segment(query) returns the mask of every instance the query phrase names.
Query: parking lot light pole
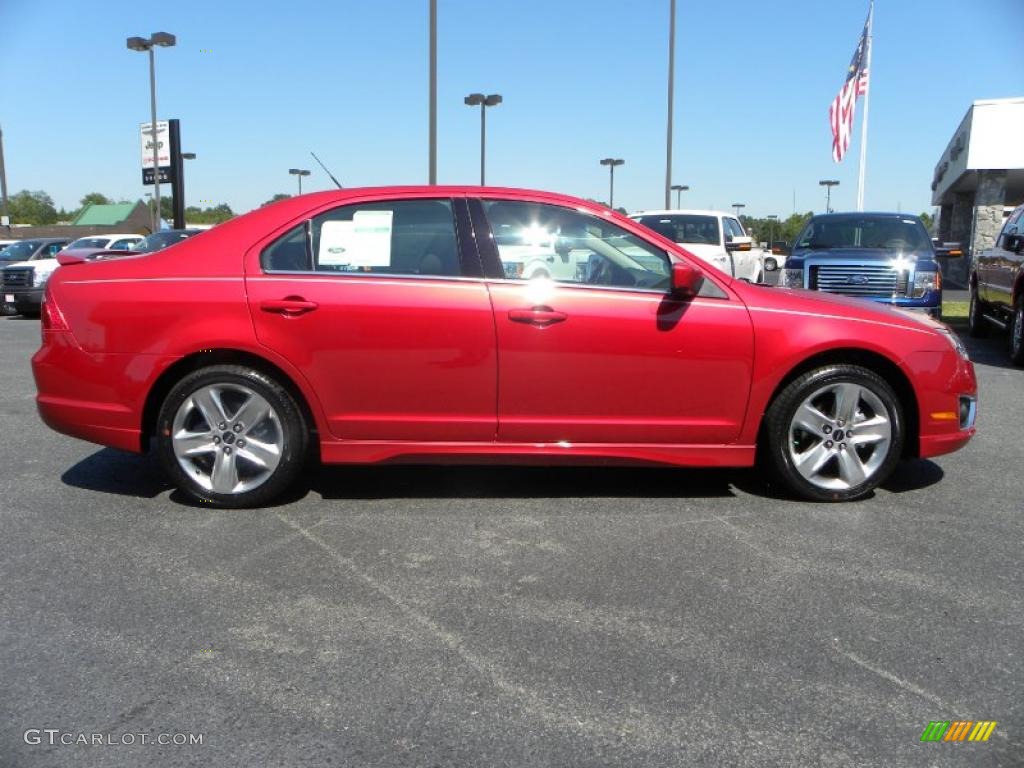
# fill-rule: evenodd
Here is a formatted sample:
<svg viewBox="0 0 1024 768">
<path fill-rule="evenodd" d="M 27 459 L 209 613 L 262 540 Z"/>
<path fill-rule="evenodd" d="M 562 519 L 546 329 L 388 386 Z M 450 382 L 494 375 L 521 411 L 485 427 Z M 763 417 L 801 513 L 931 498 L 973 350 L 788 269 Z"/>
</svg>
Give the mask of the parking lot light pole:
<svg viewBox="0 0 1024 768">
<path fill-rule="evenodd" d="M 768 247 L 771 251 L 773 240 L 774 223 L 779 219 L 778 215 L 767 215 L 766 217 L 769 221 L 769 236 Z"/>
<path fill-rule="evenodd" d="M 830 204 L 830 196 L 831 188 L 840 184 L 839 180 L 821 180 L 818 185 L 826 187 L 826 213 L 831 213 L 832 211 Z"/>
<path fill-rule="evenodd" d="M 601 165 L 605 165 L 609 167 L 610 175 L 609 202 L 607 207 L 614 209 L 613 201 L 614 193 L 614 168 L 624 164 L 624 159 L 610 158 L 610 157 L 599 160 Z"/>
<path fill-rule="evenodd" d="M 149 58 L 151 102 L 151 115 L 150 134 L 153 151 L 154 196 L 157 215 L 157 227 L 159 226 L 160 208 L 160 196 L 157 133 L 157 118 L 154 50 L 156 46 L 165 47 L 173 47 L 176 42 L 175 36 L 165 32 L 153 33 L 150 38 L 134 37 L 127 38 L 126 44 L 129 49 L 139 52 L 148 52 Z"/>
<path fill-rule="evenodd" d="M 747 207 L 742 203 L 733 203 L 732 206 L 735 210 L 735 214 L 738 220 L 740 214 L 740 209 Z"/>
<path fill-rule="evenodd" d="M 480 185 L 485 186 L 485 155 L 486 133 L 486 109 L 502 103 L 502 96 L 498 94 L 485 95 L 481 93 L 472 93 L 464 98 L 464 103 L 468 106 L 480 106 L 481 110 L 481 123 L 480 176 Z"/>
<path fill-rule="evenodd" d="M 683 191 L 688 191 L 690 186 L 677 184 L 671 186 L 671 190 L 677 192 L 677 203 L 676 207 L 677 209 L 681 208 L 681 195 Z"/>
<path fill-rule="evenodd" d="M 301 195 L 302 193 L 302 177 L 309 176 L 311 172 L 309 170 L 293 168 L 289 170 L 289 174 L 297 176 L 298 184 L 298 194 Z"/>
</svg>

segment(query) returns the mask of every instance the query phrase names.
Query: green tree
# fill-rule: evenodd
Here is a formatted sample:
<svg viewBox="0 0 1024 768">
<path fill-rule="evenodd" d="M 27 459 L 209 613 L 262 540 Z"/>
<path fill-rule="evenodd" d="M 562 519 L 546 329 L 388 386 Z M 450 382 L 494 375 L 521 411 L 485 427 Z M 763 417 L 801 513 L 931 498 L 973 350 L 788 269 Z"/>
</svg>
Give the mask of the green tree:
<svg viewBox="0 0 1024 768">
<path fill-rule="evenodd" d="M 97 192 L 92 192 L 85 195 L 80 201 L 80 207 L 84 209 L 87 205 L 94 204 L 104 205 L 112 203 L 112 200 L 101 193 Z"/>
<path fill-rule="evenodd" d="M 58 221 L 58 213 L 51 197 L 43 191 L 35 191 L 23 190 L 9 198 L 9 209 L 11 222 L 15 224 L 40 225 L 52 224 Z"/>
<path fill-rule="evenodd" d="M 292 195 L 284 193 L 277 193 L 270 199 L 263 203 L 261 207 L 283 200 L 288 199 L 292 197 Z"/>
<path fill-rule="evenodd" d="M 926 229 L 930 235 L 934 234 L 933 228 L 934 224 L 933 216 L 927 212 L 922 212 L 919 216 Z"/>
</svg>

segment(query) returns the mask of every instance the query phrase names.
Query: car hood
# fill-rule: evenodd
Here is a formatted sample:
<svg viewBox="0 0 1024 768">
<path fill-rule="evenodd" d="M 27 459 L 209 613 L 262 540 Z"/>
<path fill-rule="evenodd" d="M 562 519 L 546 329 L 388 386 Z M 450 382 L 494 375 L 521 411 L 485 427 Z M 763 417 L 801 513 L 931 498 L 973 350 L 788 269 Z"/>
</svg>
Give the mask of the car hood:
<svg viewBox="0 0 1024 768">
<path fill-rule="evenodd" d="M 823 248 L 817 249 L 801 250 L 792 254 L 789 259 L 837 260 L 867 262 L 888 262 L 900 257 L 912 261 L 928 255 L 920 252 L 904 252 L 891 249 L 875 248 Z"/>
<path fill-rule="evenodd" d="M 36 262 L 29 260 L 25 261 L 16 262 L 8 263 L 3 263 L 1 268 L 16 267 L 28 267 L 35 266 Z"/>
<path fill-rule="evenodd" d="M 738 281 L 731 286 L 739 293 L 748 307 L 815 315 L 847 318 L 853 320 L 873 322 L 891 326 L 919 330 L 926 328 L 932 330 L 945 329 L 945 325 L 932 319 L 923 313 L 903 310 L 868 300 L 823 292 L 742 283 Z"/>
</svg>

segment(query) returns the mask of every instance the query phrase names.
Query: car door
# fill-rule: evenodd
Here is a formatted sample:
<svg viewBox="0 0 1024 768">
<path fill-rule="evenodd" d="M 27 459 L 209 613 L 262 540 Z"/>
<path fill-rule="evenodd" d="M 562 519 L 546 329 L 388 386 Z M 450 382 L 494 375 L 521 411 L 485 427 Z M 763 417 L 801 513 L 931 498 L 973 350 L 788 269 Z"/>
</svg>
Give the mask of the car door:
<svg viewBox="0 0 1024 768">
<path fill-rule="evenodd" d="M 493 306 L 498 348 L 498 439 L 503 442 L 628 444 L 632 443 L 721 444 L 736 440 L 742 423 L 750 386 L 753 340 L 747 309 L 717 284 L 706 280 L 706 294 L 685 302 L 668 296 L 670 257 L 665 251 L 608 219 L 562 206 L 512 200 L 472 200 L 474 222 Z M 570 253 L 578 267 L 572 280 L 507 278 L 505 255 L 526 244 L 547 249 L 556 259 Z"/>
<path fill-rule="evenodd" d="M 988 250 L 985 265 L 985 274 L 986 286 L 985 301 L 1010 306 L 1012 302 L 1013 287 L 1021 262 L 1021 255 L 1008 247 L 1011 238 L 1021 233 L 1021 210 L 1016 210 L 1006 221 L 992 248 Z"/>
<path fill-rule="evenodd" d="M 755 254 L 751 245 L 745 250 L 738 249 L 730 251 L 732 257 L 734 268 L 733 276 L 753 281 L 757 275 Z M 738 220 L 727 216 L 723 221 L 728 236 L 725 242 L 737 237 L 745 238 L 746 234 Z"/>
<path fill-rule="evenodd" d="M 319 399 L 334 438 L 357 440 L 444 441 L 493 441 L 496 429 L 496 376 L 495 335 L 489 297 L 471 239 L 455 218 L 469 219 L 464 198 L 419 197 L 355 202 L 319 211 L 259 244 L 247 260 L 247 292 L 258 341 L 289 360 L 308 380 Z"/>
</svg>

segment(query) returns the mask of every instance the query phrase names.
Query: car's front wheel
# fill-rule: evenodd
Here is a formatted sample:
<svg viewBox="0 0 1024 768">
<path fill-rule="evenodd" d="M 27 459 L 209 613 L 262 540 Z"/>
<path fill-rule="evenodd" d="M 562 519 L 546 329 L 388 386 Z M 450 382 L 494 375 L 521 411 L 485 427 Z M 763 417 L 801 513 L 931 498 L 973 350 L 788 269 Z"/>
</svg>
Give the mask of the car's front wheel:
<svg viewBox="0 0 1024 768">
<path fill-rule="evenodd" d="M 768 468 L 794 494 L 807 499 L 821 501 L 849 501 L 867 495 L 891 474 L 902 452 L 904 438 L 902 406 L 891 386 L 873 371 L 855 365 L 830 365 L 805 373 L 787 385 L 772 403 L 767 412 L 765 433 Z"/>
<path fill-rule="evenodd" d="M 194 371 L 178 382 L 166 396 L 158 416 L 156 446 L 162 464 L 176 485 L 187 494 L 200 501 L 228 508 L 259 506 L 270 502 L 294 482 L 302 467 L 309 443 L 309 431 L 299 407 L 287 389 L 267 374 L 244 366 L 216 365 Z"/>
</svg>

